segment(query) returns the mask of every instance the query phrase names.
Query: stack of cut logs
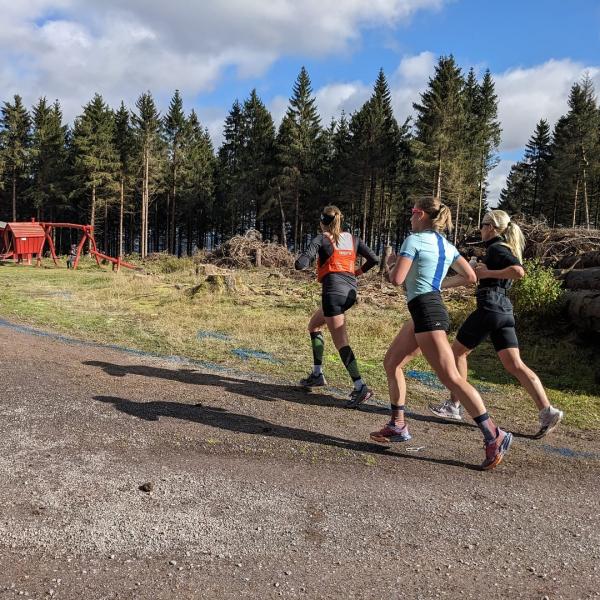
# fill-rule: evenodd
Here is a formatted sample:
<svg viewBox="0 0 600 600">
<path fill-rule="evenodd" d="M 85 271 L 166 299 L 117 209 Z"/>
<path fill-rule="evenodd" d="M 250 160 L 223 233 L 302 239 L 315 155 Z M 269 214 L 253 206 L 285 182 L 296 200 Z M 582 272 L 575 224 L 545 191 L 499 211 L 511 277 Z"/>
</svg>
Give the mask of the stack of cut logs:
<svg viewBox="0 0 600 600">
<path fill-rule="evenodd" d="M 567 291 L 567 307 L 570 318 L 579 331 L 600 334 L 600 250 L 583 253 L 578 256 L 574 255 L 565 257 L 557 263 L 558 270 L 557 274 Z"/>
<path fill-rule="evenodd" d="M 520 223 L 526 240 L 526 245 L 524 254 L 526 258 L 538 258 L 544 265 L 555 268 L 557 277 L 561 280 L 566 291 L 567 309 L 570 319 L 578 331 L 600 335 L 600 229 L 568 228 L 549 228 L 545 223 L 535 222 L 533 223 Z"/>
</svg>

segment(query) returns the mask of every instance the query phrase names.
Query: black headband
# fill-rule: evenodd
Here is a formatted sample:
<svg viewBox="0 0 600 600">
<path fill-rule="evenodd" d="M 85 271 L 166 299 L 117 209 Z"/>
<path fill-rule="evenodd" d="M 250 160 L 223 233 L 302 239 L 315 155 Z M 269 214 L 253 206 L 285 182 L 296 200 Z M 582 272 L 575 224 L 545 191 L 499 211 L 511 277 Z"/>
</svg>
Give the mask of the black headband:
<svg viewBox="0 0 600 600">
<path fill-rule="evenodd" d="M 330 225 L 333 221 L 335 218 L 335 214 L 331 215 L 326 214 L 322 213 L 320 216 L 320 221 L 325 225 Z"/>
</svg>

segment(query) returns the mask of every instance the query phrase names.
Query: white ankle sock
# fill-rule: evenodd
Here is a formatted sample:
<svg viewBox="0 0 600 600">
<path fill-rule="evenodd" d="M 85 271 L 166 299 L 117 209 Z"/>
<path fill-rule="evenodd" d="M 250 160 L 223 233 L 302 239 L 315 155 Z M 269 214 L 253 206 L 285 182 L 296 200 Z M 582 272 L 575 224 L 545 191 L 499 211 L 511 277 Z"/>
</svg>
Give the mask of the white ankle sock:
<svg viewBox="0 0 600 600">
<path fill-rule="evenodd" d="M 362 389 L 362 388 L 365 384 L 361 377 L 355 381 L 354 382 L 354 389 L 358 391 L 358 390 Z"/>
<path fill-rule="evenodd" d="M 313 373 L 314 375 L 318 375 L 322 374 L 322 365 L 313 365 Z"/>
</svg>

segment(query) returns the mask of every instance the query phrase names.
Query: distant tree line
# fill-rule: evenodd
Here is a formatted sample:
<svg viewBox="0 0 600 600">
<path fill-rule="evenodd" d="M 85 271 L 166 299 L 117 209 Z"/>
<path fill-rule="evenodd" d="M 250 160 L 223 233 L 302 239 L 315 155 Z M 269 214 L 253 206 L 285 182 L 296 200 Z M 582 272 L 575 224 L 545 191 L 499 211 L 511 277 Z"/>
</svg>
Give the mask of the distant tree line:
<svg viewBox="0 0 600 600">
<path fill-rule="evenodd" d="M 600 226 L 600 111 L 592 82 L 588 75 L 572 86 L 568 100 L 568 112 L 558 119 L 552 131 L 547 120 L 540 120 L 527 144 L 523 159 L 512 166 L 505 188 L 501 192 L 500 207 L 512 213 L 519 212 L 526 215 L 544 219 L 552 226 L 596 228 Z"/>
<path fill-rule="evenodd" d="M 379 252 L 384 244 L 399 244 L 408 231 L 411 201 L 416 194 L 437 194 L 451 207 L 456 225 L 454 237 L 477 226 L 486 207 L 489 171 L 497 164 L 501 130 L 497 117 L 497 97 L 489 70 L 479 80 L 472 68 L 465 75 L 452 56 L 440 57 L 427 87 L 413 107 L 413 117 L 399 124 L 393 114 L 390 89 L 383 71 L 378 73 L 370 99 L 357 111 L 322 124 L 307 71 L 302 68 L 294 84 L 287 111 L 278 127 L 255 90 L 242 102 L 235 101 L 225 120 L 222 146 L 215 151 L 207 130 L 193 110 L 186 114 L 179 91 L 175 92 L 165 115 L 160 114 L 150 91 L 142 94 L 132 110 L 122 103 L 115 110 L 97 93 L 70 126 L 64 123 L 60 104 L 41 98 L 29 112 L 18 95 L 3 104 L 0 116 L 0 220 L 36 219 L 59 222 L 92 223 L 99 246 L 112 255 L 164 251 L 179 255 L 215 245 L 251 227 L 259 229 L 265 238 L 299 250 L 316 230 L 320 209 L 327 203 L 336 203 L 345 214 L 348 226 Z M 598 221 L 598 127 L 589 129 L 598 112 L 589 80 L 573 88 L 571 113 L 557 124 L 552 142 L 536 141 L 518 172 L 515 165 L 502 199 L 505 205 L 528 214 L 556 215 L 555 221 L 566 224 L 565 215 L 574 207 L 577 223 Z M 71 240 L 56 240 L 63 252 Z M 518 187 L 520 196 L 509 190 Z"/>
</svg>

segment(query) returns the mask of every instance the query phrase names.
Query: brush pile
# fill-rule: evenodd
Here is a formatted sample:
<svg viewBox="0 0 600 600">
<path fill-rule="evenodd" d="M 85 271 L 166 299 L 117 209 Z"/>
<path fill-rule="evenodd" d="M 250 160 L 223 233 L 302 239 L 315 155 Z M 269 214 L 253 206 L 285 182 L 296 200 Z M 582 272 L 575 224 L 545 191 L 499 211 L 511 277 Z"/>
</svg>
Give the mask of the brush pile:
<svg viewBox="0 0 600 600">
<path fill-rule="evenodd" d="M 218 265 L 242 269 L 257 266 L 284 268 L 292 268 L 295 260 L 294 255 L 281 245 L 263 241 L 261 232 L 251 228 L 243 235 L 238 235 L 231 238 L 206 257 L 206 260 Z"/>
<path fill-rule="evenodd" d="M 588 253 L 593 252 L 600 255 L 600 230 L 591 229 L 571 228 L 552 229 L 543 223 L 521 223 L 520 225 L 526 240 L 524 258 L 538 258 L 544 265 L 559 268 L 567 268 L 575 265 L 582 256 Z"/>
</svg>

